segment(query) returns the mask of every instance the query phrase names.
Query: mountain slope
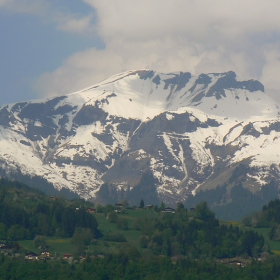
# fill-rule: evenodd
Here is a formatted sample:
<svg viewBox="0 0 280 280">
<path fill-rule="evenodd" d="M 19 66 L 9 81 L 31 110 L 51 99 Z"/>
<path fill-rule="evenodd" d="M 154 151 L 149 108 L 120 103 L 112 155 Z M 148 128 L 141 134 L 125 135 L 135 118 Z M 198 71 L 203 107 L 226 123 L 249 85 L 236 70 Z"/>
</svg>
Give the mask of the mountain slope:
<svg viewBox="0 0 280 280">
<path fill-rule="evenodd" d="M 256 189 L 264 183 L 274 178 L 278 180 L 280 176 L 278 163 L 280 155 L 277 151 L 280 136 L 279 107 L 264 91 L 264 86 L 256 80 L 238 81 L 235 73 L 205 74 L 195 77 L 188 73 L 174 73 L 164 74 L 146 70 L 124 72 L 112 77 L 94 86 L 68 95 L 46 100 L 19 103 L 3 106 L 0 110 L 0 167 L 11 175 L 19 169 L 23 174 L 38 175 L 46 179 L 58 188 L 66 187 L 86 198 L 94 198 L 96 193 L 105 181 L 119 192 L 125 192 L 133 188 L 139 181 L 144 172 L 151 172 L 156 179 L 156 190 L 160 199 L 169 202 L 184 201 L 188 195 L 199 187 L 213 186 L 216 177 L 226 181 L 232 167 L 244 161 L 251 167 L 246 178 L 248 187 Z"/>
</svg>

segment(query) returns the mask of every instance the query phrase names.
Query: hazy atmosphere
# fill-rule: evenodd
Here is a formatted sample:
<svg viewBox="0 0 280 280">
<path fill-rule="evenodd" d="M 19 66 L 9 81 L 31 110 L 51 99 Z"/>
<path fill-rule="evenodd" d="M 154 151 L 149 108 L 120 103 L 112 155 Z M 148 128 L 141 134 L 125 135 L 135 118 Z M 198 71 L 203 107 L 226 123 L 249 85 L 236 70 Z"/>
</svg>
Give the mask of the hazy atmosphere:
<svg viewBox="0 0 280 280">
<path fill-rule="evenodd" d="M 199 0 L 164 0 L 164 6 L 161 0 L 146 1 L 122 0 L 83 0 L 78 1 L 66 0 L 0 0 L 1 34 L 0 53 L 1 65 L 0 88 L 1 104 L 59 95 L 72 92 L 91 85 L 119 72 L 135 69 L 151 69 L 163 72 L 180 71 L 188 71 L 195 75 L 202 73 L 221 72 L 232 70 L 242 79 L 258 79 L 265 85 L 266 91 L 278 101 L 280 86 L 279 76 L 280 62 L 280 19 L 279 14 L 280 2 L 276 0 L 236 0 L 232 1 L 212 0 L 205 1 Z"/>
</svg>

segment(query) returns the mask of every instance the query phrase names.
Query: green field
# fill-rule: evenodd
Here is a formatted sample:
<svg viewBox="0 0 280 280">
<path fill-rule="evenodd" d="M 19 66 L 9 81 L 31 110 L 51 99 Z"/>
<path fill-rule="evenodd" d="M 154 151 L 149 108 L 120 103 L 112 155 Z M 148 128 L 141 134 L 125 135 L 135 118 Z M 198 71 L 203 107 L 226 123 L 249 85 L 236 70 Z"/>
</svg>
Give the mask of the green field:
<svg viewBox="0 0 280 280">
<path fill-rule="evenodd" d="M 74 249 L 71 242 L 71 238 L 61 238 L 51 237 L 47 237 L 46 239 L 47 243 L 50 248 L 49 249 L 52 255 L 55 255 L 60 256 L 66 253 L 72 254 L 74 253 Z M 32 240 L 23 240 L 18 242 L 28 251 L 31 251 L 36 253 L 40 253 L 40 249 L 35 247 L 34 245 L 34 241 Z"/>
<path fill-rule="evenodd" d="M 106 232 L 119 233 L 126 237 L 128 243 L 133 246 L 141 250 L 138 240 L 141 235 L 141 231 L 134 230 L 132 229 L 135 219 L 147 216 L 155 217 L 159 214 L 152 210 L 144 210 L 140 209 L 138 210 L 127 210 L 127 214 L 118 214 L 119 218 L 127 219 L 128 223 L 128 230 L 122 230 L 117 228 L 115 223 L 110 223 L 106 217 L 102 214 L 96 214 L 95 216 L 99 226 L 98 227 L 102 234 L 105 234 Z M 102 252 L 100 251 L 111 252 L 116 252 L 120 247 L 124 245 L 117 242 L 98 240 L 96 245 L 91 245 L 89 249 L 91 251 Z"/>
<path fill-rule="evenodd" d="M 136 219 L 147 216 L 150 217 L 156 217 L 160 214 L 152 210 L 146 210 L 141 209 L 137 210 L 127 210 L 126 214 L 119 213 L 117 217 L 128 220 L 128 230 L 117 229 L 116 223 L 111 223 L 104 214 L 95 214 L 95 217 L 98 223 L 98 228 L 103 235 L 107 233 L 121 233 L 126 239 L 128 243 L 108 241 L 104 241 L 101 237 L 94 242 L 86 247 L 86 251 L 91 254 L 98 255 L 96 254 L 116 253 L 124 246 L 128 245 L 136 247 L 140 251 L 146 250 L 139 247 L 139 239 L 141 235 L 141 231 L 135 230 L 133 228 L 133 224 Z M 71 254 L 75 254 L 75 248 L 72 243 L 72 239 L 70 238 L 46 237 L 47 244 L 52 255 L 61 256 L 66 253 Z M 269 245 L 271 252 L 276 254 L 280 254 L 280 242 L 270 240 L 268 235 L 270 228 L 252 228 L 246 227 L 239 222 L 233 221 L 220 221 L 220 224 L 231 225 L 240 227 L 240 229 L 245 230 L 252 229 L 263 235 L 265 239 L 265 243 Z M 23 240 L 19 242 L 26 251 L 32 251 L 36 253 L 40 253 L 40 249 L 34 247 L 34 240 Z"/>
<path fill-rule="evenodd" d="M 123 235 L 126 239 L 128 244 L 142 250 L 139 245 L 138 239 L 142 235 L 140 231 L 132 229 L 135 219 L 147 216 L 155 217 L 159 214 L 152 210 L 132 210 L 128 209 L 126 214 L 118 214 L 118 218 L 126 219 L 128 222 L 128 230 L 122 230 L 117 228 L 116 223 L 112 223 L 108 220 L 104 214 L 95 214 L 95 217 L 98 223 L 98 228 L 103 235 L 108 232 L 115 233 L 119 233 Z M 75 249 L 72 243 L 72 238 L 46 237 L 46 241 L 50 251 L 52 255 L 61 256 L 66 253 L 69 254 L 75 254 Z M 125 243 L 105 241 L 101 238 L 92 243 L 95 243 L 87 246 L 86 251 L 90 253 L 95 255 L 99 254 L 112 253 L 118 252 L 121 247 L 126 245 Z M 36 253 L 40 253 L 40 249 L 34 247 L 34 240 L 23 240 L 19 241 L 20 245 L 27 251 L 32 251 Z"/>
<path fill-rule="evenodd" d="M 280 242 L 278 241 L 273 241 L 269 239 L 269 234 L 270 228 L 252 228 L 256 231 L 264 236 L 266 244 L 268 244 L 270 248 L 271 252 L 275 253 L 276 254 L 280 254 Z"/>
<path fill-rule="evenodd" d="M 245 227 L 241 222 L 231 221 L 220 221 L 221 224 L 231 225 L 234 226 L 238 226 L 243 230 L 253 230 L 263 235 L 266 244 L 269 245 L 271 252 L 280 255 L 280 241 L 274 241 L 269 239 L 269 234 L 270 228 L 263 228 Z"/>
</svg>

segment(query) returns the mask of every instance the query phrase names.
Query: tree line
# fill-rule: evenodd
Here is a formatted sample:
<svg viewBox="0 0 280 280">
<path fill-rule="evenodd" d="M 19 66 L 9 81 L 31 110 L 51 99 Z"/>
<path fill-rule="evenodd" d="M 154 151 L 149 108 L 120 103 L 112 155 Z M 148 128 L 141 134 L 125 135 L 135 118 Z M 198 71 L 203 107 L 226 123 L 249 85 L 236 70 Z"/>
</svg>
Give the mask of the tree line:
<svg viewBox="0 0 280 280">
<path fill-rule="evenodd" d="M 276 280 L 280 280 L 280 260 L 276 257 L 265 263 L 253 261 L 245 267 L 234 267 L 202 260 L 198 260 L 182 259 L 175 262 L 170 258 L 162 256 L 144 256 L 140 257 L 127 251 L 108 255 L 103 258 L 88 258 L 82 263 L 75 265 L 69 265 L 66 261 L 56 262 L 41 262 L 37 261 L 33 262 L 21 260 L 14 260 L 0 256 L 0 279 L 12 279 L 31 280 L 35 279 L 50 280 L 54 279 L 67 280 L 85 280 L 89 279 L 104 280 L 114 279 L 115 280 L 143 279 L 148 280 L 175 280 L 179 279 L 186 280 L 234 280 L 238 279 L 249 280 L 257 280 L 261 279 Z"/>
<path fill-rule="evenodd" d="M 216 218 L 214 213 L 208 206 L 206 202 L 200 202 L 195 207 L 194 211 L 188 211 L 182 203 L 178 203 L 175 213 L 160 212 L 166 207 L 163 203 L 160 207 L 155 206 L 156 215 L 149 215 L 139 218 L 135 218 L 131 229 L 126 222 L 126 214 L 116 214 L 112 205 L 101 206 L 97 207 L 113 223 L 122 230 L 128 231 L 132 229 L 140 232 L 140 237 L 137 245 L 132 245 L 121 235 L 113 236 L 111 231 L 104 234 L 103 240 L 107 242 L 115 241 L 121 243 L 116 253 L 104 254 L 102 259 L 91 255 L 82 263 L 69 265 L 66 261 L 30 262 L 20 259 L 13 259 L 7 258 L 0 254 L 0 279 L 9 279 L 74 279 L 280 279 L 280 271 L 279 258 L 270 255 L 269 262 L 260 263 L 254 260 L 264 251 L 264 237 L 252 230 L 241 231 L 239 227 L 221 223 Z M 52 200 L 37 191 L 30 193 L 30 189 L 23 185 L 13 182 L 13 187 L 8 189 L 0 181 L 0 236 L 15 240 L 33 238 L 37 235 L 72 237 L 73 243 L 81 247 L 90 242 L 93 237 L 100 237 L 96 220 L 92 214 L 86 212 L 85 202 L 75 201 L 70 202 L 62 199 Z M 251 263 L 244 267 L 236 269 L 214 260 L 233 257 L 251 258 Z M 280 202 L 276 200 L 263 209 L 271 221 L 277 220 L 280 207 Z M 24 193 L 33 199 L 22 200 Z M 144 200 L 140 200 L 139 206 L 144 207 Z M 39 242 L 43 241 L 35 238 Z"/>
<path fill-rule="evenodd" d="M 92 232 L 93 236 L 98 236 L 99 232 L 97 222 L 94 216 L 87 212 L 85 207 L 82 206 L 77 208 L 74 204 L 68 204 L 64 199 L 58 199 L 52 200 L 41 192 L 32 190 L 23 184 L 16 182 L 10 182 L 10 188 L 7 188 L 8 181 L 1 179 L 0 182 L 0 239 L 4 240 L 7 239 L 15 241 L 25 239 L 33 239 L 35 235 L 55 236 L 68 237 L 72 237 L 77 227 L 78 228 L 88 228 Z"/>
</svg>

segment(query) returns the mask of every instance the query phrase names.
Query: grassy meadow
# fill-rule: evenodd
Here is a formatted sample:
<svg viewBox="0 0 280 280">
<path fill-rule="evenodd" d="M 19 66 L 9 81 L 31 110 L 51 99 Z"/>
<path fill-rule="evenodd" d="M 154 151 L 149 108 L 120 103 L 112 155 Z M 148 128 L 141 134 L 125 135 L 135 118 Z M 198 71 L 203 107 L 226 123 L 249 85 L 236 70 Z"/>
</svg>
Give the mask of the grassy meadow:
<svg viewBox="0 0 280 280">
<path fill-rule="evenodd" d="M 126 239 L 128 244 L 137 248 L 140 250 L 144 250 L 139 246 L 139 237 L 141 236 L 141 232 L 133 229 L 133 224 L 136 219 L 147 216 L 155 216 L 159 215 L 153 210 L 146 210 L 142 209 L 136 210 L 131 210 L 129 208 L 125 214 L 118 213 L 118 217 L 124 219 L 128 220 L 128 230 L 117 229 L 116 223 L 111 223 L 104 214 L 100 214 L 98 213 L 94 215 L 98 223 L 98 227 L 101 233 L 104 235 L 109 232 L 110 233 L 119 233 L 123 235 Z M 64 254 L 75 254 L 75 249 L 72 243 L 72 238 L 50 237 L 46 237 L 46 242 L 52 255 L 61 256 Z M 113 253 L 118 252 L 121 246 L 125 246 L 126 243 L 116 242 L 110 241 L 106 241 L 101 238 L 97 239 L 88 246 L 87 245 L 86 251 L 90 253 L 95 255 L 100 254 Z M 23 240 L 19 241 L 20 245 L 27 251 L 31 251 L 36 253 L 40 253 L 40 249 L 35 247 L 33 240 Z"/>
<path fill-rule="evenodd" d="M 97 221 L 100 232 L 104 235 L 107 233 L 117 233 L 121 234 L 126 238 L 127 242 L 120 242 L 106 241 L 101 238 L 95 240 L 90 245 L 86 247 L 86 251 L 92 255 L 111 253 L 115 253 L 128 244 L 135 247 L 140 251 L 146 250 L 139 246 L 139 239 L 141 235 L 141 231 L 135 230 L 133 228 L 133 224 L 136 219 L 147 216 L 155 217 L 161 214 L 156 212 L 153 210 L 146 210 L 142 209 L 134 210 L 128 209 L 126 214 L 118 213 L 118 218 L 126 219 L 128 223 L 128 229 L 126 230 L 118 229 L 116 223 L 111 223 L 104 214 L 94 214 Z M 52 255 L 61 256 L 64 254 L 75 254 L 75 248 L 72 242 L 72 238 L 50 237 L 46 237 L 47 244 Z M 220 221 L 221 224 L 236 226 L 243 230 L 247 230 L 252 229 L 264 236 L 266 245 L 268 244 L 272 253 L 280 255 L 280 242 L 270 240 L 268 235 L 270 228 L 251 228 L 245 227 L 242 223 L 234 221 Z M 27 251 L 32 251 L 36 253 L 40 253 L 40 249 L 36 248 L 33 240 L 23 240 L 18 243 Z"/>
</svg>

